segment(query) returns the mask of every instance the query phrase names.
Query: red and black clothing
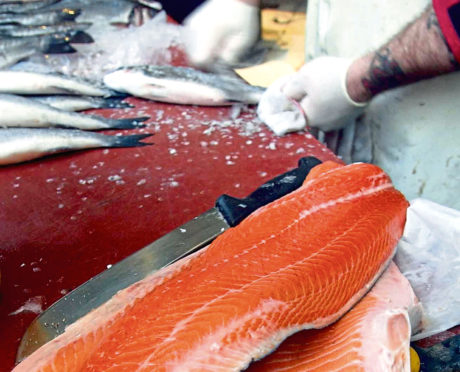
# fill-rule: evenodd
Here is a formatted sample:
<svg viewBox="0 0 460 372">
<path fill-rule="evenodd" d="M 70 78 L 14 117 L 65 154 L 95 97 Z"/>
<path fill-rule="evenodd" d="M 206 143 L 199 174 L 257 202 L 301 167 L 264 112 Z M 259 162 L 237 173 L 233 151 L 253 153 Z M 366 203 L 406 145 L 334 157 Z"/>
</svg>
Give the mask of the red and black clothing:
<svg viewBox="0 0 460 372">
<path fill-rule="evenodd" d="M 442 32 L 450 49 L 456 60 L 460 63 L 460 0 L 432 0 L 433 6 L 435 12 Z"/>
</svg>

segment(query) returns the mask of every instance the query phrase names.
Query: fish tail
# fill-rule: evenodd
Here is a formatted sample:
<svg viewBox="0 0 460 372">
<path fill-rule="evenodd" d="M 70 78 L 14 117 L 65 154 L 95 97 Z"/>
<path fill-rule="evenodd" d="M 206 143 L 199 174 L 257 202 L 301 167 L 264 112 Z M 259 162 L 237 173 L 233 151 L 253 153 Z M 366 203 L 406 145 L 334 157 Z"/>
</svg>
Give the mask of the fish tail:
<svg viewBox="0 0 460 372">
<path fill-rule="evenodd" d="M 137 147 L 153 145 L 153 143 L 149 143 L 141 142 L 139 141 L 143 139 L 154 135 L 150 133 L 151 134 L 142 134 L 123 136 L 114 136 L 114 141 L 111 145 L 111 147 Z"/>
<path fill-rule="evenodd" d="M 93 43 L 94 41 L 94 39 L 87 33 L 83 31 L 78 30 L 78 31 L 71 32 L 72 36 L 70 36 L 70 40 L 69 41 L 70 43 L 79 44 Z"/>
<path fill-rule="evenodd" d="M 81 13 L 81 9 L 64 9 L 62 12 L 62 20 L 67 21 L 74 21 Z"/>
<path fill-rule="evenodd" d="M 119 119 L 110 120 L 111 128 L 122 129 L 126 129 L 141 128 L 146 126 L 142 124 L 139 124 L 149 119 L 151 117 L 139 117 L 135 118 Z"/>
<path fill-rule="evenodd" d="M 130 96 L 129 94 L 121 92 L 111 89 L 107 87 L 106 88 L 109 93 L 104 97 L 109 98 L 115 98 L 124 99 Z"/>
<path fill-rule="evenodd" d="M 57 40 L 55 41 L 50 43 L 49 45 L 44 52 L 48 54 L 55 54 L 70 53 L 74 53 L 77 51 L 66 41 Z"/>
<path fill-rule="evenodd" d="M 130 108 L 135 107 L 128 102 L 124 102 L 125 97 L 107 97 L 109 98 L 105 98 L 101 104 L 100 108 Z"/>
</svg>

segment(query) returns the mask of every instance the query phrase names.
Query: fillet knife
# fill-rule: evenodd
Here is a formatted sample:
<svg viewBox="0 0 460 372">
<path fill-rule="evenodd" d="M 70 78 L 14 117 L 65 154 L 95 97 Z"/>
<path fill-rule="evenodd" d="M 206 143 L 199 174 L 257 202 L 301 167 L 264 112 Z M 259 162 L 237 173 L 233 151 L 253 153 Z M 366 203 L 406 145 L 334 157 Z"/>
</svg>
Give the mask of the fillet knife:
<svg viewBox="0 0 460 372">
<path fill-rule="evenodd" d="M 63 333 L 66 327 L 104 303 L 119 291 L 144 278 L 150 274 L 207 245 L 219 235 L 230 227 L 234 227 L 255 210 L 299 188 L 310 170 L 321 162 L 313 157 L 304 157 L 299 160 L 298 167 L 278 176 L 264 184 L 247 197 L 242 199 L 235 198 L 224 194 L 218 198 L 214 207 L 182 225 L 87 281 L 54 303 L 34 320 L 27 329 L 20 343 L 16 359 L 17 364 L 41 346 Z"/>
</svg>

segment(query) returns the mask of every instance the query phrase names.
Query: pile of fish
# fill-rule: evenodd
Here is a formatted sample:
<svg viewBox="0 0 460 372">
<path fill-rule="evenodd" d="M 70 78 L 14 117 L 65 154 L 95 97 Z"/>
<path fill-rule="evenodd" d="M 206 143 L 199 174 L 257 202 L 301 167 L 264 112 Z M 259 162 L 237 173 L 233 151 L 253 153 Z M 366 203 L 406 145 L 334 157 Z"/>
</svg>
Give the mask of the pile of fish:
<svg viewBox="0 0 460 372">
<path fill-rule="evenodd" d="M 61 7 L 54 9 L 48 9 L 49 6 L 59 3 L 59 0 L 5 0 L 0 3 L 0 68 L 10 66 L 23 59 L 39 53 L 73 53 L 77 51 L 70 44 L 89 43 L 93 42 L 92 37 L 85 32 L 92 24 L 85 22 L 75 22 L 80 13 L 80 9 Z"/>
<path fill-rule="evenodd" d="M 154 17 L 162 8 L 161 2 L 152 0 L 61 0 L 57 3 L 46 8 L 53 11 L 62 7 L 69 8 L 76 8 L 82 10 L 78 20 L 85 22 L 89 22 L 93 24 L 91 31 L 97 34 L 99 30 L 107 30 L 108 26 L 124 27 L 131 26 L 137 26 L 142 25 L 145 21 Z"/>
<path fill-rule="evenodd" d="M 326 371 L 410 371 L 408 354 L 411 326 L 408 314 L 419 306 L 410 286 L 391 261 L 404 228 L 408 204 L 403 195 L 394 189 L 390 179 L 381 169 L 373 165 L 360 163 L 345 166 L 327 162 L 314 168 L 299 189 L 259 209 L 237 226 L 226 231 L 207 247 L 161 270 L 117 293 L 112 299 L 66 328 L 65 332 L 37 350 L 16 367 L 13 371 L 115 371 L 140 370 L 163 371 L 237 371 L 247 369 L 267 371 L 291 370 Z M 263 364 L 250 364 L 259 358 Z M 278 352 L 271 354 L 281 344 Z"/>
<path fill-rule="evenodd" d="M 5 70 L 0 72 L 0 124 L 4 129 L 0 129 L 0 165 L 6 165 L 30 160 L 50 154 L 74 150 L 103 147 L 129 147 L 146 145 L 138 141 L 150 135 L 118 136 L 111 136 L 98 133 L 89 133 L 82 130 L 127 129 L 142 127 L 142 122 L 149 118 L 144 117 L 117 119 L 110 119 L 100 116 L 84 114 L 73 112 L 93 108 L 114 108 L 131 107 L 114 91 L 85 80 L 57 74 L 47 74 L 23 71 Z M 71 130 L 56 128 L 73 128 Z"/>
<path fill-rule="evenodd" d="M 120 119 L 109 119 L 94 115 L 89 115 L 72 112 L 94 108 L 110 108 L 131 107 L 122 100 L 128 94 L 147 99 L 177 104 L 212 105 L 230 105 L 236 103 L 257 103 L 264 89 L 258 87 L 254 87 L 235 77 L 199 71 L 188 67 L 164 66 L 152 66 L 136 66 L 119 69 L 105 76 L 104 81 L 105 85 L 78 78 L 55 73 L 43 73 L 10 69 L 0 71 L 0 125 L 5 128 L 14 127 L 40 128 L 47 127 L 64 127 L 85 130 L 120 129 L 129 129 L 142 126 L 140 123 L 148 119 L 147 117 Z M 50 153 L 80 148 L 81 144 L 77 146 L 66 145 L 54 139 L 49 146 L 40 145 L 41 151 L 24 150 L 28 155 L 18 155 L 4 151 L 0 159 L 0 164 L 10 164 L 19 160 L 28 160 Z M 3 137 L 2 141 L 18 141 L 17 136 L 27 136 L 26 131 L 14 131 L 14 135 L 8 134 L 6 129 L 0 132 Z M 39 137 L 45 141 L 44 132 L 40 132 Z M 125 144 L 131 146 L 135 144 L 129 139 Z M 54 136 L 59 132 L 50 130 L 49 134 Z M 99 146 L 108 146 L 107 142 L 99 142 Z M 21 146 L 13 146 L 18 152 Z M 75 131 L 71 138 L 75 140 Z"/>
<path fill-rule="evenodd" d="M 109 19 L 108 23 L 102 26 L 107 27 L 114 23 L 128 25 L 132 23 L 138 23 L 139 14 L 147 12 L 157 13 L 160 6 L 158 2 L 121 0 L 115 1 L 94 1 L 38 0 L 1 0 L 0 5 L 0 68 L 6 67 L 31 56 L 42 53 L 47 54 L 73 53 L 77 52 L 71 44 L 85 44 L 94 42 L 93 37 L 86 32 L 90 27 L 95 32 L 100 28 L 101 20 Z M 109 13 L 118 13 L 116 18 L 109 18 Z M 97 23 L 94 29 L 93 22 Z"/>
<path fill-rule="evenodd" d="M 109 119 L 94 115 L 88 115 L 74 112 L 97 108 L 116 108 L 131 107 L 122 100 L 128 95 L 158 101 L 179 104 L 212 106 L 239 103 L 256 104 L 264 89 L 248 85 L 235 75 L 208 73 L 185 67 L 147 65 L 123 67 L 104 76 L 102 82 L 94 82 L 73 76 L 50 72 L 49 66 L 42 66 L 46 72 L 39 68 L 34 69 L 18 67 L 17 63 L 37 54 L 55 53 L 80 55 L 72 45 L 80 43 L 94 43 L 92 33 L 105 33 L 109 27 L 139 23 L 139 14 L 147 13 L 147 18 L 158 12 L 161 6 L 158 2 L 149 0 L 86 1 L 52 0 L 1 0 L 0 5 L 0 113 L 0 140 L 2 147 L 0 154 L 0 166 L 29 160 L 53 153 L 85 148 L 123 146 L 140 146 L 144 144 L 138 141 L 146 136 L 120 137 L 113 141 L 101 134 L 88 134 L 77 130 L 129 129 L 140 127 L 147 117 L 118 119 Z M 62 128 L 73 129 L 64 132 Z M 42 130 L 51 127 L 55 130 Z"/>
</svg>

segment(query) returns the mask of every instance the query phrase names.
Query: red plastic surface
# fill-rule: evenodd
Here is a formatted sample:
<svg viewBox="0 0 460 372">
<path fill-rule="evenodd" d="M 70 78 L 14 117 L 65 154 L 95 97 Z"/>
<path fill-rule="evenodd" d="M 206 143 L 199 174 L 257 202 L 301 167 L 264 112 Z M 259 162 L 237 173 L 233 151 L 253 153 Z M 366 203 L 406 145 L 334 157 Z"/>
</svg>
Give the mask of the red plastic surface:
<svg viewBox="0 0 460 372">
<path fill-rule="evenodd" d="M 122 132 L 126 134 L 145 132 L 156 133 L 147 142 L 154 142 L 152 146 L 125 149 L 95 150 L 58 155 L 24 164 L 0 168 L 0 267 L 1 273 L 0 296 L 0 371 L 9 371 L 13 366 L 19 341 L 28 325 L 36 316 L 39 309 L 45 309 L 66 293 L 118 261 L 213 206 L 218 196 L 224 193 L 239 197 L 245 196 L 267 180 L 297 166 L 298 159 L 303 156 L 313 155 L 324 161 L 336 159 L 334 155 L 306 132 L 277 137 L 255 119 L 254 109 L 244 112 L 235 120 L 230 119 L 231 108 L 209 108 L 168 105 L 131 98 L 127 100 L 137 106 L 133 109 L 99 110 L 98 114 L 115 117 L 151 116 L 147 128 Z M 33 304 L 32 311 L 19 311 L 26 303 Z"/>
</svg>

